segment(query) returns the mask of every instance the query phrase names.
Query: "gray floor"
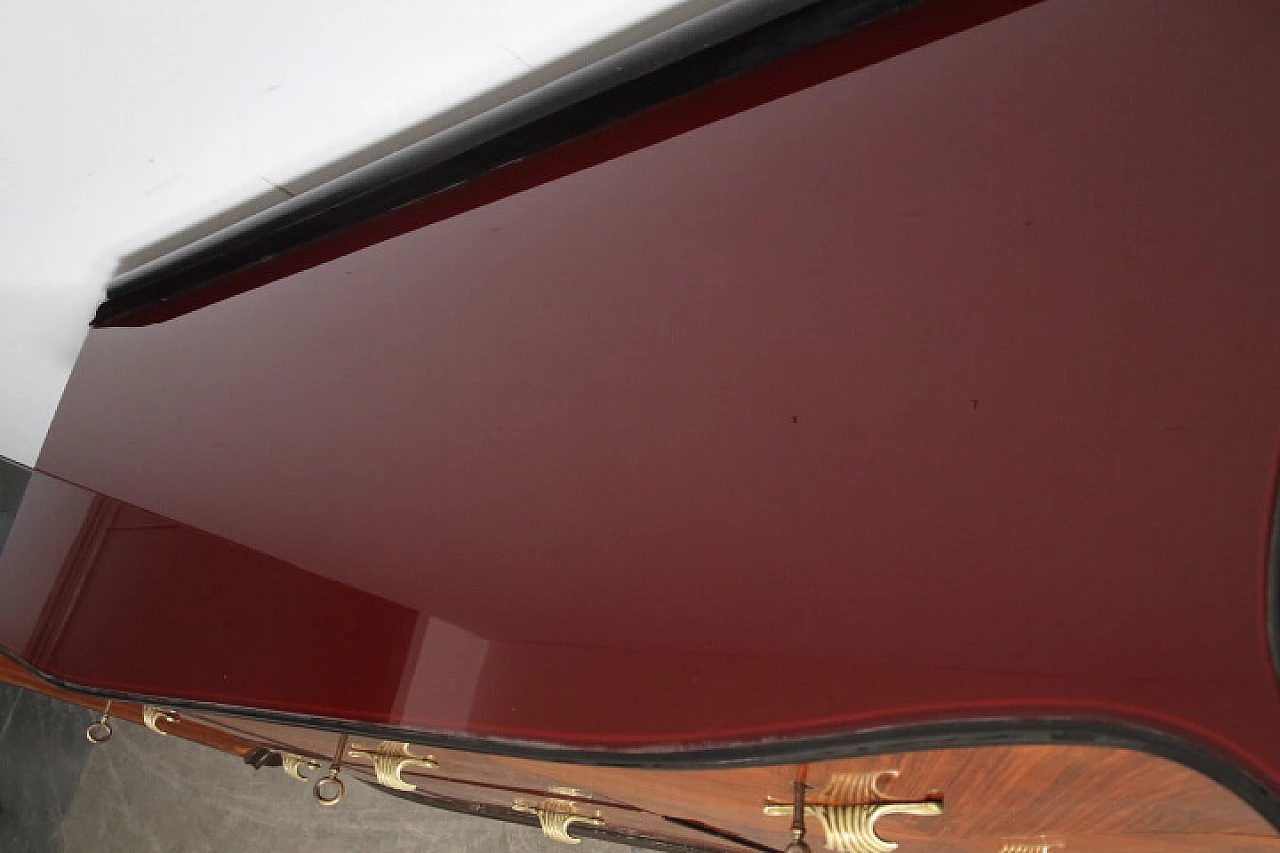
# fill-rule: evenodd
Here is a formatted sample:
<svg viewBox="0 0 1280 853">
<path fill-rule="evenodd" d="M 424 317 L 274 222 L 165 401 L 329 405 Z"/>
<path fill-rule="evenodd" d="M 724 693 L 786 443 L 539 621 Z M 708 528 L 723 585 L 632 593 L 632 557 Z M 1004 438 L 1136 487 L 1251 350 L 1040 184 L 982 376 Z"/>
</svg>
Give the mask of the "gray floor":
<svg viewBox="0 0 1280 853">
<path fill-rule="evenodd" d="M 462 850 L 552 852 L 562 848 L 532 828 L 453 814 L 399 800 L 359 784 L 349 784 L 346 800 L 330 810 L 311 801 L 308 785 L 290 780 L 277 768 L 251 769 L 236 758 L 174 738 L 162 737 L 129 723 L 117 722 L 111 742 L 94 748 L 84 739 L 84 728 L 94 717 L 86 710 L 0 684 L 0 851 L 7 853 L 194 853 L 234 851 L 245 853 Z M 626 848 L 586 840 L 575 849 L 584 853 L 625 853 Z"/>
</svg>

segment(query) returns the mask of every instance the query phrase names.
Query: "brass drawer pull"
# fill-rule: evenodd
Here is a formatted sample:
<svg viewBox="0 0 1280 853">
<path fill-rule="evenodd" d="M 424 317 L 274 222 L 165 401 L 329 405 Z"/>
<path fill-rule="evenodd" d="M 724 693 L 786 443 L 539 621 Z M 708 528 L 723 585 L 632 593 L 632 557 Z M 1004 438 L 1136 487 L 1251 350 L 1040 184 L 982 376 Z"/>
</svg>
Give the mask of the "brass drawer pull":
<svg viewBox="0 0 1280 853">
<path fill-rule="evenodd" d="M 577 813 L 575 804 L 569 801 L 556 799 L 548 799 L 535 806 L 519 800 L 513 804 L 513 810 L 522 813 L 536 815 L 545 836 L 558 842 L 570 844 L 580 844 L 581 840 L 568 834 L 568 829 L 574 823 L 580 823 L 602 827 L 604 821 L 598 813 L 594 816 Z"/>
<path fill-rule="evenodd" d="M 349 748 L 350 757 L 362 757 L 371 759 L 378 783 L 400 791 L 415 791 L 417 786 L 404 780 L 401 774 L 405 767 L 413 765 L 428 769 L 438 767 L 438 763 L 431 757 L 420 757 L 413 755 L 408 744 L 388 741 L 382 741 L 377 748 L 372 749 L 356 747 Z"/>
<path fill-rule="evenodd" d="M 834 774 L 826 786 L 813 802 L 803 803 L 803 797 L 798 797 L 796 803 L 768 800 L 764 808 L 765 815 L 792 816 L 802 806 L 804 815 L 818 818 L 824 828 L 826 849 L 840 853 L 890 853 L 898 847 L 897 843 L 885 841 L 875 831 L 879 818 L 889 814 L 934 815 L 943 814 L 941 798 L 918 801 L 893 801 L 879 789 L 882 780 L 896 778 L 899 771 L 889 770 L 855 774 Z M 796 841 L 802 842 L 803 834 Z"/>
<path fill-rule="evenodd" d="M 169 733 L 159 727 L 160 722 L 171 724 L 178 722 L 176 713 L 150 705 L 143 705 L 143 721 L 145 726 L 154 732 L 166 737 Z"/>
<path fill-rule="evenodd" d="M 313 771 L 320 769 L 320 763 L 292 753 L 281 753 L 283 771 L 291 778 L 303 782 L 309 781 L 308 777 L 302 772 L 304 769 Z"/>
</svg>

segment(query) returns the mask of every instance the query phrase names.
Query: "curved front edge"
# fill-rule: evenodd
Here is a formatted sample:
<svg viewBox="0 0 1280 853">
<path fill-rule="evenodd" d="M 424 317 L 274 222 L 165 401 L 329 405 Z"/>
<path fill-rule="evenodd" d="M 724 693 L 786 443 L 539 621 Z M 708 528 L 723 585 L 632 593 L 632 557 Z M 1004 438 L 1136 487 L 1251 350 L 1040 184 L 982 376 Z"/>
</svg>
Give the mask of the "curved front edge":
<svg viewBox="0 0 1280 853">
<path fill-rule="evenodd" d="M 421 745 L 531 761 L 599 768 L 687 771 L 797 765 L 820 767 L 844 759 L 956 750 L 1030 746 L 1089 747 L 1134 751 L 1174 762 L 1215 782 L 1247 804 L 1272 827 L 1280 831 L 1280 799 L 1253 775 L 1213 751 L 1166 733 L 1132 725 L 1072 719 L 975 719 L 889 727 L 872 730 L 810 737 L 780 738 L 763 742 L 646 750 L 585 750 L 499 740 L 441 735 L 349 722 L 167 699 L 165 703 L 180 710 L 380 739 L 405 738 Z M 99 697 L 142 704 L 159 698 L 80 688 L 32 670 L 37 676 L 57 687 Z M 583 833 L 608 839 L 608 831 Z M 434 800 L 416 795 L 407 798 L 430 803 Z M 441 765 L 446 773 L 451 769 L 447 756 Z M 397 791 L 382 789 L 395 796 L 404 796 Z M 500 811 L 487 816 L 505 817 Z"/>
<path fill-rule="evenodd" d="M 1167 730 L 1191 740 L 1263 744 L 1261 749 L 1240 748 L 1261 778 L 1272 779 L 1265 730 L 1245 723 L 1270 707 L 1258 700 L 1269 684 L 1228 682 L 1210 699 L 1240 703 L 1248 714 L 1170 730 L 1171 711 L 1204 694 L 1193 679 L 1151 689 L 1118 681 L 1109 689 L 1130 691 L 1127 703 L 1101 701 L 1097 679 L 1057 678 L 1046 686 L 1036 672 L 991 674 L 976 666 L 959 674 L 821 654 L 782 662 L 709 655 L 604 651 L 560 650 L 473 633 L 430 614 L 426 618 L 383 597 L 38 472 L 31 479 L 13 535 L 0 558 L 0 580 L 7 592 L 0 614 L 0 643 L 42 676 L 71 689 L 168 707 L 208 709 L 309 726 L 490 751 L 572 760 L 645 764 L 793 760 L 799 750 L 848 749 L 853 741 L 806 736 L 854 730 L 877 744 L 893 721 L 1049 717 L 1052 724 L 1028 724 L 1041 738 L 1076 730 L 1092 737 L 1117 720 L 1143 731 Z M 1003 737 L 1000 723 L 982 723 L 983 737 Z"/>
</svg>

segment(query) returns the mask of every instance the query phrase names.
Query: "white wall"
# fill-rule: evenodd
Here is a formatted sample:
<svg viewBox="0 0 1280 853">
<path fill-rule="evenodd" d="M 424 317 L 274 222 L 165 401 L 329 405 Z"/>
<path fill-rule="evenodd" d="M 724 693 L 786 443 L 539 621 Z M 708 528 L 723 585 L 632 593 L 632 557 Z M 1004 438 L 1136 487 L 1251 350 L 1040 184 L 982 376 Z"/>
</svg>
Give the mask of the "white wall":
<svg viewBox="0 0 1280 853">
<path fill-rule="evenodd" d="M 644 20 L 653 31 L 715 4 L 715 0 L 364 0 L 360 2 L 225 0 L 212 4 L 153 0 L 104 3 L 88 0 L 28 0 L 6 4 L 0 23 L 0 264 L 0 455 L 33 464 L 103 288 L 123 255 L 258 196 L 258 207 L 306 186 L 298 177 L 404 129 L 433 117 L 504 84 L 562 73 L 545 65 Z"/>
</svg>

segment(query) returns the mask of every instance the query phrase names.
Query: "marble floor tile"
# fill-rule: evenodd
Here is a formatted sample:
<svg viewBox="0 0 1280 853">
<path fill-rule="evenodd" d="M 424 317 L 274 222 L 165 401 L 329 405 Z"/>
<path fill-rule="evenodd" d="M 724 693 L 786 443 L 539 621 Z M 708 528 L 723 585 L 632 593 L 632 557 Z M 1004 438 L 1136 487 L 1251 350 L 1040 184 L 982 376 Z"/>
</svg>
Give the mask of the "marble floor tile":
<svg viewBox="0 0 1280 853">
<path fill-rule="evenodd" d="M 85 728 L 95 717 L 87 710 L 5 684 L 0 684 L 0 851 L 7 853 L 42 853 L 58 849 L 56 840 L 80 788 L 82 776 L 92 749 L 84 735 Z"/>
</svg>

